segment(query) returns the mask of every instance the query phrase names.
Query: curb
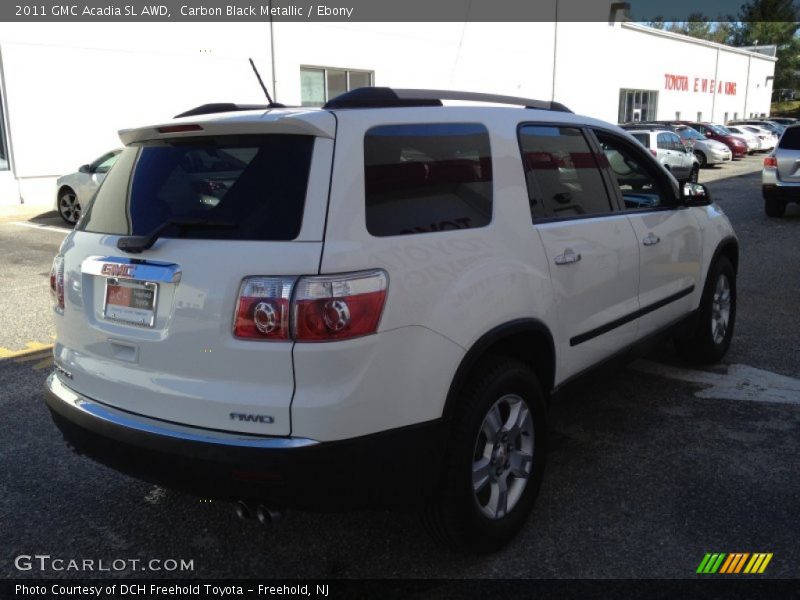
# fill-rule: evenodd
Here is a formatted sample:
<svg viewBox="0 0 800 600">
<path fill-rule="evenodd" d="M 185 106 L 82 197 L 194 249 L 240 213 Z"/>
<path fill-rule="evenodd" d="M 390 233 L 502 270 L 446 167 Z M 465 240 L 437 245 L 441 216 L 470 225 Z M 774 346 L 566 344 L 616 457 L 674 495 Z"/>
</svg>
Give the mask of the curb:
<svg viewBox="0 0 800 600">
<path fill-rule="evenodd" d="M 0 346 L 0 362 L 9 359 L 23 359 L 29 357 L 35 358 L 40 354 L 44 355 L 52 353 L 53 344 L 45 344 L 37 342 L 27 342 L 25 349 L 15 351 Z"/>
</svg>

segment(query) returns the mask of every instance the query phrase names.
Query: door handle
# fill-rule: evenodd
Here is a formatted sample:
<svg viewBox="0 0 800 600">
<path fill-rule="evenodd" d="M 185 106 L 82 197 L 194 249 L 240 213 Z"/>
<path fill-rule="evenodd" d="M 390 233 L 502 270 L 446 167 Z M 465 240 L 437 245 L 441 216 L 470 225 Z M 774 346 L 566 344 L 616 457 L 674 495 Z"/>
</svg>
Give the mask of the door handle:
<svg viewBox="0 0 800 600">
<path fill-rule="evenodd" d="M 661 241 L 659 237 L 651 232 L 642 240 L 644 246 L 653 246 L 657 244 Z"/>
<path fill-rule="evenodd" d="M 575 263 L 581 260 L 581 253 L 576 253 L 571 249 L 567 248 L 564 253 L 555 257 L 554 260 L 555 264 L 559 266 Z"/>
</svg>

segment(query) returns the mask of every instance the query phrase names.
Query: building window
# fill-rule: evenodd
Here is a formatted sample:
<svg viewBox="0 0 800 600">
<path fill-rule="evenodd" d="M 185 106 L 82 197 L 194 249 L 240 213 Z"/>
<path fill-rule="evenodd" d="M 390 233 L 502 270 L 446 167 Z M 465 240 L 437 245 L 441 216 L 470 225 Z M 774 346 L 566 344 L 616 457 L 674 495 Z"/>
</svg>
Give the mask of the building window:
<svg viewBox="0 0 800 600">
<path fill-rule="evenodd" d="M 302 106 L 320 107 L 328 100 L 348 91 L 362 87 L 369 87 L 373 85 L 374 72 L 370 71 L 364 71 L 322 67 L 301 67 L 300 71 L 301 77 L 301 102 Z"/>
<path fill-rule="evenodd" d="M 619 123 L 656 120 L 657 111 L 658 92 L 646 90 L 620 89 L 618 120 Z"/>
</svg>

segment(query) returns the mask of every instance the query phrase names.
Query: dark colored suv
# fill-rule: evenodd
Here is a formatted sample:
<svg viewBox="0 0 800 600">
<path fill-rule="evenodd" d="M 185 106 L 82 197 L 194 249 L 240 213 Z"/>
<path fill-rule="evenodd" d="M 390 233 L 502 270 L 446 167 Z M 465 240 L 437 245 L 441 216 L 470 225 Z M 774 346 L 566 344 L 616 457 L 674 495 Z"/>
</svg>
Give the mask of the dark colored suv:
<svg viewBox="0 0 800 600">
<path fill-rule="evenodd" d="M 686 124 L 701 133 L 706 137 L 723 143 L 730 148 L 733 158 L 740 158 L 746 156 L 747 152 L 747 146 L 745 142 L 737 137 L 724 132 L 724 131 L 715 125 L 710 123 L 688 122 Z"/>
</svg>

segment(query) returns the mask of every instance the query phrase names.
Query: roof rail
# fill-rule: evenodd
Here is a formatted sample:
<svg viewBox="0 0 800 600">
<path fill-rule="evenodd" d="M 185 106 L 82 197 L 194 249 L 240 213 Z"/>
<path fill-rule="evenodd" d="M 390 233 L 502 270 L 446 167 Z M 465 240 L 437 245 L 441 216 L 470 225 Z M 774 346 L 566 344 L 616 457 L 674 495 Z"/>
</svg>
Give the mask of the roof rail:
<svg viewBox="0 0 800 600">
<path fill-rule="evenodd" d="M 178 118 L 225 112 L 232 112 L 252 110 L 266 110 L 272 108 L 284 108 L 284 105 L 275 103 L 267 105 L 246 104 L 224 103 L 209 103 L 191 109 L 174 116 L 174 118 Z"/>
<path fill-rule="evenodd" d="M 563 112 L 573 112 L 559 102 L 542 101 L 517 97 L 470 92 L 443 90 L 405 89 L 394 89 L 386 87 L 363 87 L 339 95 L 329 101 L 322 107 L 328 109 L 365 108 L 416 107 L 421 106 L 442 106 L 442 100 L 450 100 L 479 102 L 514 105 L 532 109 L 549 110 Z"/>
</svg>

